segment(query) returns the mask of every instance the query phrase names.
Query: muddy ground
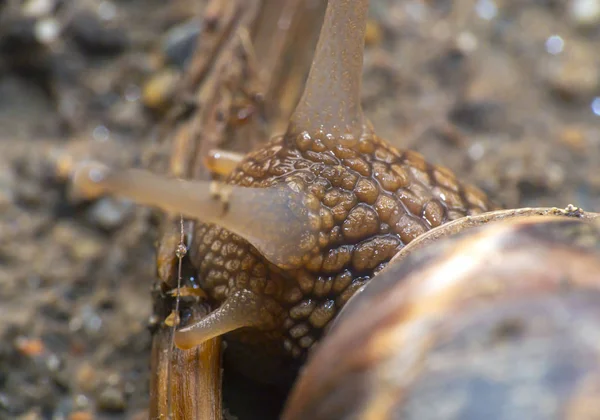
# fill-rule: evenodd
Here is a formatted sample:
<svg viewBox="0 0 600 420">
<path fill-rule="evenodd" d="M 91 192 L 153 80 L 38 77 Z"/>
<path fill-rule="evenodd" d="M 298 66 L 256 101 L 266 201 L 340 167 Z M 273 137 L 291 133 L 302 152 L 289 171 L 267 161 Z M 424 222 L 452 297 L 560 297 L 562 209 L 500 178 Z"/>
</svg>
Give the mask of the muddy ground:
<svg viewBox="0 0 600 420">
<path fill-rule="evenodd" d="M 154 141 L 151 134 L 160 118 L 160 93 L 182 66 L 188 45 L 198 27 L 199 1 L 3 0 L 0 9 L 0 419 L 120 419 L 145 416 L 148 399 L 150 335 L 146 326 L 151 312 L 150 287 L 155 276 L 156 213 L 109 197 L 89 202 L 72 195 L 66 176 L 73 160 L 92 156 L 111 163 L 138 165 Z M 363 100 L 364 108 L 380 135 L 399 146 L 417 149 L 433 162 L 445 165 L 488 192 L 497 201 L 507 206 L 551 205 L 563 207 L 571 203 L 590 210 L 600 210 L 600 0 L 529 1 L 489 0 L 373 0 L 367 38 Z"/>
</svg>

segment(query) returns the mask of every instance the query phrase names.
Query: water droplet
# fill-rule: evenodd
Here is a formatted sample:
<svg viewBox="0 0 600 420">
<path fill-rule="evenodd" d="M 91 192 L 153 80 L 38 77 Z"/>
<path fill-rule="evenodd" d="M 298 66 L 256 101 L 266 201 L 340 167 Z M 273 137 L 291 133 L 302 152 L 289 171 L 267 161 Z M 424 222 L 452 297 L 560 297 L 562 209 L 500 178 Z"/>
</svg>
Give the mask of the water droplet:
<svg viewBox="0 0 600 420">
<path fill-rule="evenodd" d="M 94 140 L 100 141 L 104 141 L 108 140 L 110 135 L 110 131 L 104 126 L 102 125 L 98 125 L 100 126 L 95 127 L 92 133 Z"/>
<path fill-rule="evenodd" d="M 476 13 L 478 14 L 480 18 L 487 20 L 491 20 L 496 17 L 498 10 L 496 5 L 493 0 L 478 0 L 475 6 Z"/>
<path fill-rule="evenodd" d="M 564 49 L 564 43 L 565 45 L 563 38 L 557 35 L 553 35 L 549 37 L 548 37 L 545 44 L 546 51 L 551 54 L 554 55 L 560 54 Z"/>
<path fill-rule="evenodd" d="M 183 244 L 179 244 L 176 249 L 176 254 L 177 258 L 181 259 L 186 255 L 187 251 L 187 247 Z"/>
<path fill-rule="evenodd" d="M 591 104 L 591 108 L 593 113 L 598 116 L 600 116 L 600 97 L 595 97 L 592 102 Z"/>
</svg>

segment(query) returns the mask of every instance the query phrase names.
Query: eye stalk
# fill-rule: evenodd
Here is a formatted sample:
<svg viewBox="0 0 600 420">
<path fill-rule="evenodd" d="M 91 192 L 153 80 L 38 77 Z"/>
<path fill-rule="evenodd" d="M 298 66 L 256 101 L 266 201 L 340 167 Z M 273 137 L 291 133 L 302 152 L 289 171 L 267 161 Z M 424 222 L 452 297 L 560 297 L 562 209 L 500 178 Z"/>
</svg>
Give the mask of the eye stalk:
<svg viewBox="0 0 600 420">
<path fill-rule="evenodd" d="M 301 264 L 301 258 L 309 252 L 314 246 L 319 227 L 318 218 L 307 205 L 308 195 L 294 188 L 292 184 L 281 182 L 266 188 L 250 188 L 216 182 L 192 181 L 164 178 L 143 170 L 127 169 L 113 169 L 98 163 L 86 163 L 77 168 L 73 177 L 74 186 L 78 192 L 89 197 L 95 197 L 102 194 L 111 194 L 127 198 L 141 204 L 157 207 L 169 212 L 180 213 L 187 217 L 219 225 L 247 240 L 268 260 L 281 268 L 292 268 Z"/>
<path fill-rule="evenodd" d="M 290 130 L 296 133 L 306 132 L 312 135 L 321 132 L 325 135 L 333 136 L 335 140 L 346 146 L 352 146 L 363 134 L 365 123 L 360 101 L 364 45 L 368 8 L 368 0 L 329 0 L 324 20 L 313 61 L 304 92 L 290 122 Z"/>
</svg>

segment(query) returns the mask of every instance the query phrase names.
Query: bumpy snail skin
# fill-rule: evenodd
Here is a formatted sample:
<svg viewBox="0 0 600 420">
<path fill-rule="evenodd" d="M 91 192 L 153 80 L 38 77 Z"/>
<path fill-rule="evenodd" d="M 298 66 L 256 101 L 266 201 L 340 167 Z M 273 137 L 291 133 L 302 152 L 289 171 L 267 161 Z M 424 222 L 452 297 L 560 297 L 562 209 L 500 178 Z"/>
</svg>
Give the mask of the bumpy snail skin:
<svg viewBox="0 0 600 420">
<path fill-rule="evenodd" d="M 311 356 L 292 393 L 283 416 L 284 420 L 357 419 L 435 419 L 597 418 L 600 413 L 598 405 L 588 405 L 600 392 L 600 366 L 596 338 L 600 332 L 600 231 L 597 225 L 574 218 L 534 217 L 496 223 L 455 236 L 424 248 L 391 266 L 351 301 L 337 319 L 327 339 Z"/>
</svg>

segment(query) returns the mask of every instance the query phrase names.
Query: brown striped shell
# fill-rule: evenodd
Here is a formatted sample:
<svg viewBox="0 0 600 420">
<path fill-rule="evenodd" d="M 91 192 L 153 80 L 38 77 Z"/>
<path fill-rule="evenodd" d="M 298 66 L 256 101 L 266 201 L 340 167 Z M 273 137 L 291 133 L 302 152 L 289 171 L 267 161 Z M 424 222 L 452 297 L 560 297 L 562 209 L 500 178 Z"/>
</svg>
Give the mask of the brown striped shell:
<svg viewBox="0 0 600 420">
<path fill-rule="evenodd" d="M 575 218 L 521 218 L 476 228 L 425 247 L 390 266 L 353 299 L 338 318 L 327 338 L 314 352 L 295 386 L 283 416 L 284 420 L 365 419 L 585 419 L 600 418 L 600 346 L 600 231 L 599 224 Z"/>
</svg>

